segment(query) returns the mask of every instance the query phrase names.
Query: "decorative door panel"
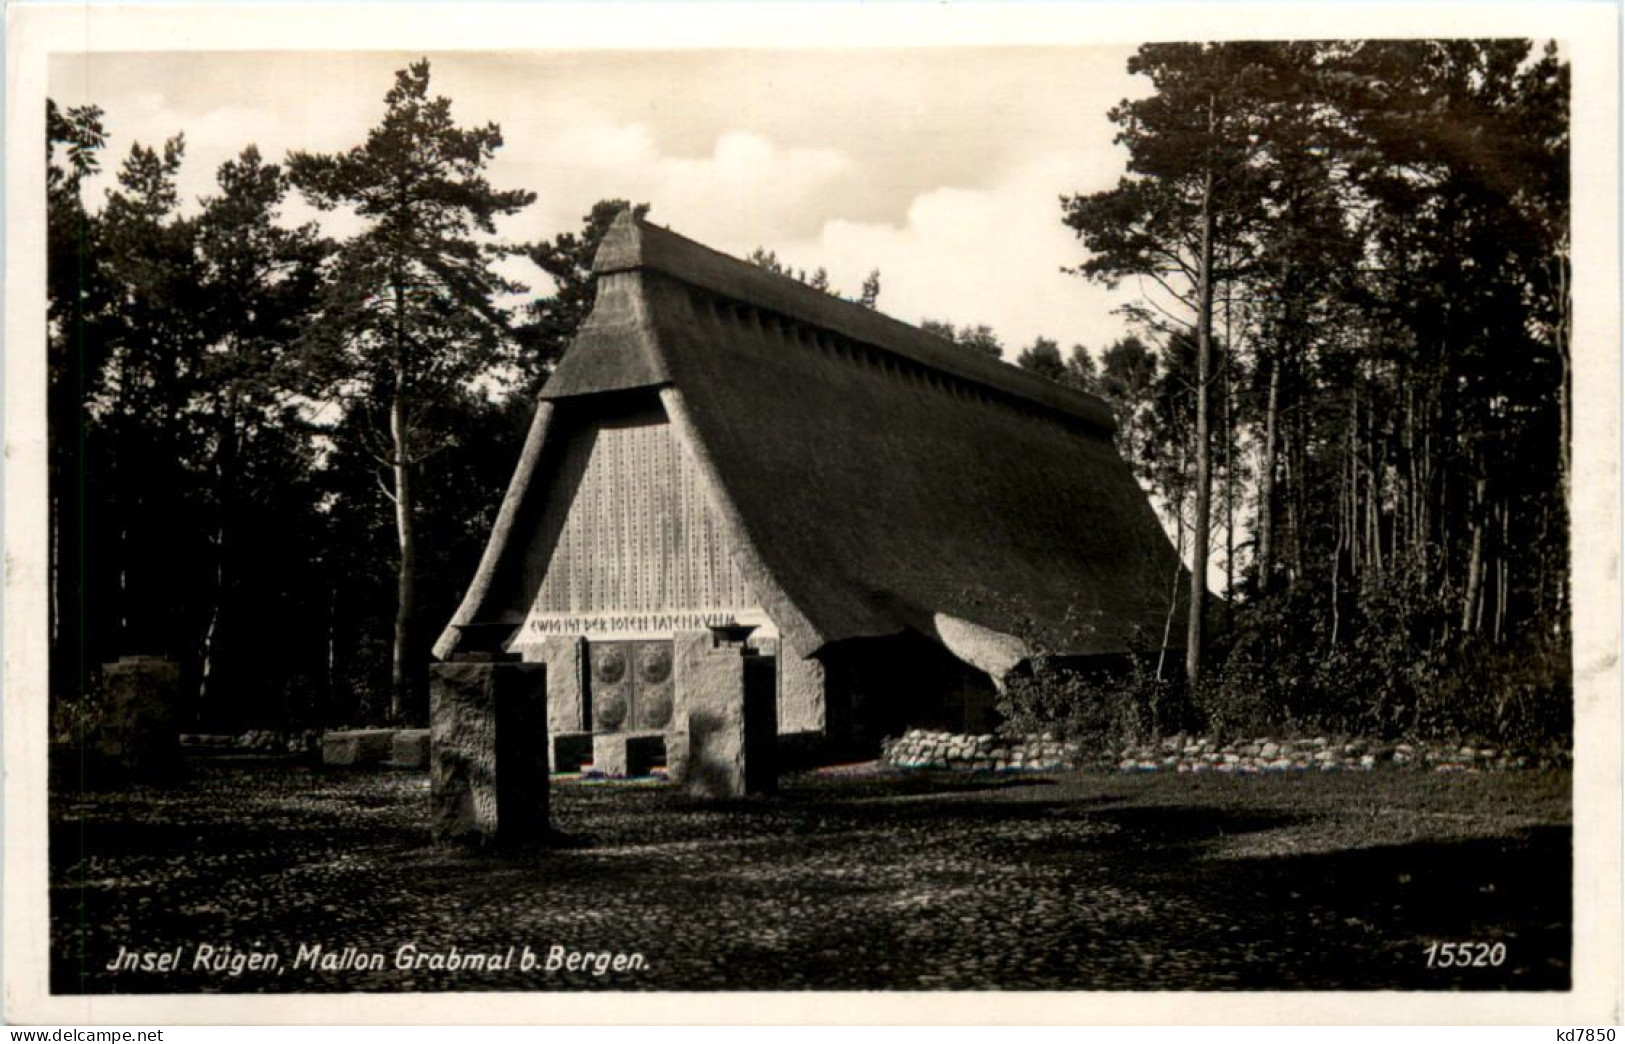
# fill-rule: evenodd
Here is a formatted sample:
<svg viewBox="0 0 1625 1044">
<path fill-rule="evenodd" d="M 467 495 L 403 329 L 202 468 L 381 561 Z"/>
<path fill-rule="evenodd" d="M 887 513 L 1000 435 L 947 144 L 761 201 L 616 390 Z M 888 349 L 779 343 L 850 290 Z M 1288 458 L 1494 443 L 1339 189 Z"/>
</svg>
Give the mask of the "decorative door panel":
<svg viewBox="0 0 1625 1044">
<path fill-rule="evenodd" d="M 637 717 L 636 728 L 664 731 L 671 723 L 673 709 L 672 648 L 671 642 L 657 641 L 631 642 L 636 648 L 636 668 L 635 677 Z"/>
<path fill-rule="evenodd" d="M 670 725 L 673 711 L 672 646 L 669 641 L 605 641 L 589 643 L 590 685 L 593 731 L 602 733 L 664 730 Z"/>
<path fill-rule="evenodd" d="M 595 642 L 589 644 L 591 708 L 594 732 L 616 732 L 625 727 L 632 709 L 632 680 L 628 657 L 630 642 Z"/>
</svg>

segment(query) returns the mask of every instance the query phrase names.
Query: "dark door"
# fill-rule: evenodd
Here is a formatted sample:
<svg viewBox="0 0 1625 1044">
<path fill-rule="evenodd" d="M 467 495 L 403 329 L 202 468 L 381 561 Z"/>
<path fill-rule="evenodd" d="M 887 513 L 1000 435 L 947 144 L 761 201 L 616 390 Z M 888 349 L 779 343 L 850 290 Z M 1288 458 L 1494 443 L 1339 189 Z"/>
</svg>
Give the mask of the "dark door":
<svg viewBox="0 0 1625 1044">
<path fill-rule="evenodd" d="M 778 681 L 776 657 L 753 655 L 744 658 L 744 699 L 746 759 L 745 764 L 746 790 L 755 793 L 776 790 L 777 777 L 777 685 Z"/>
</svg>

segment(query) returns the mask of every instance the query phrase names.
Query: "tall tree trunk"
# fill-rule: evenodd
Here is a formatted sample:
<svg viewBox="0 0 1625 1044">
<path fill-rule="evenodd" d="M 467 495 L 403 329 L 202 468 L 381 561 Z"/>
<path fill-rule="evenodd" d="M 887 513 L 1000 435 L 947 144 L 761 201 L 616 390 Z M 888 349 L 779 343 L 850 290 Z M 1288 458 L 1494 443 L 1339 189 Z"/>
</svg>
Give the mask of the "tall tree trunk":
<svg viewBox="0 0 1625 1044">
<path fill-rule="evenodd" d="M 1570 397 L 1571 373 L 1570 342 L 1571 305 L 1568 281 L 1568 264 L 1560 258 L 1557 264 L 1559 316 L 1554 331 L 1560 366 L 1558 394 L 1559 446 L 1559 485 L 1566 512 L 1572 520 L 1571 490 L 1571 426 L 1572 422 Z"/>
<path fill-rule="evenodd" d="M 392 645 L 390 718 L 392 722 L 404 722 L 412 699 L 412 645 L 415 592 L 415 543 L 409 424 L 407 417 L 407 345 L 405 289 L 402 272 L 395 271 L 393 281 L 393 367 L 389 419 L 391 441 L 393 492 L 399 550 L 397 605 Z"/>
<path fill-rule="evenodd" d="M 1469 557 L 1466 575 L 1466 587 L 1462 604 L 1461 630 L 1464 634 L 1476 631 L 1478 627 L 1483 568 L 1483 535 L 1484 529 L 1483 508 L 1486 480 L 1482 476 L 1476 480 L 1471 515 L 1471 535 Z"/>
<path fill-rule="evenodd" d="M 1386 437 L 1379 442 L 1375 416 L 1379 391 L 1374 386 L 1370 404 L 1366 412 L 1366 440 L 1368 453 L 1366 511 L 1367 547 L 1368 565 L 1380 576 L 1384 570 L 1385 558 L 1382 535 L 1382 506 L 1386 494 L 1383 485 L 1387 462 L 1388 444 Z"/>
<path fill-rule="evenodd" d="M 1227 283 L 1225 298 L 1225 345 L 1226 355 L 1223 367 L 1223 430 L 1224 464 L 1225 584 L 1224 628 L 1227 634 L 1233 627 L 1231 615 L 1235 596 L 1235 470 L 1235 434 L 1234 429 L 1231 363 L 1236 358 L 1233 340 L 1231 293 Z"/>
<path fill-rule="evenodd" d="M 1184 548 L 1183 506 L 1182 499 L 1175 509 L 1176 531 L 1176 563 L 1171 582 L 1168 609 L 1165 615 L 1164 628 L 1159 653 L 1156 674 L 1157 681 L 1163 680 L 1172 632 L 1172 624 L 1177 611 L 1180 567 L 1178 563 L 1182 559 Z"/>
<path fill-rule="evenodd" d="M 405 405 L 404 368 L 397 363 L 394 388 L 390 405 L 390 428 L 393 454 L 392 469 L 396 523 L 400 555 L 392 656 L 390 719 L 394 722 L 405 721 L 412 695 L 411 660 L 411 644 L 415 589 L 415 538 L 413 520 L 413 501 Z"/>
<path fill-rule="evenodd" d="M 1272 358 L 1268 388 L 1262 463 L 1260 470 L 1258 525 L 1258 559 L 1257 572 L 1260 592 L 1267 595 L 1273 587 L 1275 479 L 1278 433 L 1278 420 L 1280 373 L 1280 361 Z"/>
<path fill-rule="evenodd" d="M 1359 400 L 1357 388 L 1351 388 L 1348 437 L 1346 442 L 1347 458 L 1347 490 L 1345 522 L 1346 530 L 1346 545 L 1349 556 L 1350 576 L 1356 578 L 1360 575 L 1362 564 L 1359 534 L 1359 492 L 1360 488 L 1359 465 Z"/>
<path fill-rule="evenodd" d="M 1501 524 L 1499 545 L 1497 557 L 1497 609 L 1495 619 L 1495 642 L 1500 643 L 1503 636 L 1509 600 L 1509 578 L 1508 555 L 1510 550 L 1509 533 L 1509 523 L 1510 505 L 1503 501 L 1501 508 Z"/>
<path fill-rule="evenodd" d="M 197 713 L 200 719 L 209 710 L 208 695 L 213 673 L 215 644 L 226 598 L 229 524 L 239 445 L 239 438 L 235 390 L 230 390 L 227 397 L 225 421 L 221 443 L 216 458 L 216 524 L 213 542 L 215 555 L 215 574 L 209 615 L 202 642 Z"/>
<path fill-rule="evenodd" d="M 129 523 L 121 510 L 117 533 L 119 617 L 118 630 L 119 639 L 118 648 L 121 654 L 136 654 L 130 626 L 130 605 L 131 601 L 129 572 L 130 552 Z"/>
<path fill-rule="evenodd" d="M 1202 219 L 1197 314 L 1197 358 L 1195 476 L 1195 511 L 1193 520 L 1191 574 L 1187 629 L 1186 668 L 1189 683 L 1193 688 L 1200 682 L 1205 650 L 1205 619 L 1211 507 L 1211 454 L 1210 437 L 1211 415 L 1210 389 L 1212 364 L 1211 349 L 1213 299 L 1213 172 L 1210 166 L 1204 176 L 1201 215 Z"/>
</svg>

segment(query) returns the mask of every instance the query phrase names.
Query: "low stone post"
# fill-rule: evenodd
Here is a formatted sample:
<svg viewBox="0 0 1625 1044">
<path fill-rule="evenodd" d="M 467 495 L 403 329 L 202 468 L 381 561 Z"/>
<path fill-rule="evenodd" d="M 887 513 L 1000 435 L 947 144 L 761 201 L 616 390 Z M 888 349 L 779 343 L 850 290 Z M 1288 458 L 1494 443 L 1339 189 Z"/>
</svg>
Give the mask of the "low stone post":
<svg viewBox="0 0 1625 1044">
<path fill-rule="evenodd" d="M 176 665 L 159 657 L 129 656 L 103 666 L 105 713 L 91 740 L 91 750 L 86 752 L 118 776 L 151 777 L 171 773 L 178 767 L 179 745 L 179 671 Z"/>
<path fill-rule="evenodd" d="M 434 838 L 439 842 L 515 845 L 545 840 L 549 829 L 546 666 L 485 658 L 431 666 L 431 795 Z"/>
</svg>

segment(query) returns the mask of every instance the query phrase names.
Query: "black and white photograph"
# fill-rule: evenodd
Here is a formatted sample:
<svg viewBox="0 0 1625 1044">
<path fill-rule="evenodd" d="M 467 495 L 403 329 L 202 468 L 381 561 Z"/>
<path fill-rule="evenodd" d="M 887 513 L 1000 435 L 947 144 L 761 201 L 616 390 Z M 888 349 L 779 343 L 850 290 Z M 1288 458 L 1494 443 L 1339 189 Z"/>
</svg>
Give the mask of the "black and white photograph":
<svg viewBox="0 0 1625 1044">
<path fill-rule="evenodd" d="M 834 1022 L 847 995 L 902 1020 L 1063 1020 L 1213 1021 L 1307 993 L 1343 996 L 1330 1022 L 1619 1019 L 1618 11 L 1511 6 L 1498 18 L 1247 17 L 1238 4 L 1125 10 L 1086 4 L 970 5 L 485 7 L 477 33 L 430 5 L 241 9 L 15 9 L 8 152 L 6 948 L 8 1020 L 250 1012 L 242 1021 L 395 1021 L 404 994 L 457 1021 L 538 1019 L 616 993 L 631 1009 L 684 994 L 753 1022 L 760 996 L 793 994 Z"/>
</svg>

